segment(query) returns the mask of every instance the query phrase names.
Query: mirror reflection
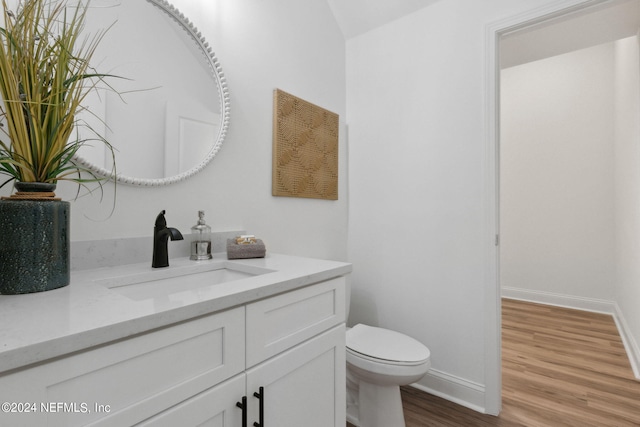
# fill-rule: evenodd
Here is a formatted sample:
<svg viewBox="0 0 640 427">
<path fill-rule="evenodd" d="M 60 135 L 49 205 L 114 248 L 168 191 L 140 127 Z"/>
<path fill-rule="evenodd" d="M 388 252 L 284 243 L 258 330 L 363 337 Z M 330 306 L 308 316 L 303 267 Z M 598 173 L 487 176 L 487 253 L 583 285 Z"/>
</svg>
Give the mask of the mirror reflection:
<svg viewBox="0 0 640 427">
<path fill-rule="evenodd" d="M 102 40 L 93 58 L 94 67 L 100 72 L 121 77 L 107 79 L 110 88 L 105 87 L 91 94 L 85 103 L 89 110 L 78 117 L 88 125 L 81 131 L 81 137 L 91 138 L 89 127 L 115 147 L 118 180 L 125 183 L 143 185 L 162 185 L 186 178 L 201 169 L 215 154 L 221 145 L 226 129 L 228 110 L 226 106 L 226 87 L 215 58 L 191 24 L 171 6 L 162 0 L 129 0 L 118 2 L 111 0 L 93 0 L 87 19 L 87 33 L 94 34 L 100 29 L 112 26 Z M 109 176 L 113 168 L 111 155 L 102 144 L 95 143 L 82 148 L 79 153 L 82 162 L 99 174 Z"/>
</svg>

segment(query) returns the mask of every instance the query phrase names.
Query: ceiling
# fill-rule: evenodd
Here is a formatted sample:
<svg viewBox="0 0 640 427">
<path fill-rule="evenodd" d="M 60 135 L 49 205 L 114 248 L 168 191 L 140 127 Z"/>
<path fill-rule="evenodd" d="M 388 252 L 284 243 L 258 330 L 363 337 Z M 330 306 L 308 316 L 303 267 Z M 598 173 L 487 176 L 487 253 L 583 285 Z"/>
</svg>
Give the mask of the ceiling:
<svg viewBox="0 0 640 427">
<path fill-rule="evenodd" d="M 441 0 L 327 0 L 328 3 L 346 39 L 349 39 L 407 15 Z"/>
<path fill-rule="evenodd" d="M 501 67 L 504 68 L 574 51 L 637 35 L 640 28 L 640 0 L 617 0 L 603 4 L 585 8 L 575 12 L 559 16 L 526 26 L 502 37 L 500 44 Z"/>
<path fill-rule="evenodd" d="M 532 23 L 503 36 L 500 45 L 501 67 L 507 67 L 517 65 L 632 36 L 637 35 L 640 28 L 640 0 L 612 0 L 604 4 L 588 7 L 572 13 L 551 17 L 541 22 Z M 396 20 L 442 0 L 327 0 L 336 20 L 347 40 Z"/>
</svg>

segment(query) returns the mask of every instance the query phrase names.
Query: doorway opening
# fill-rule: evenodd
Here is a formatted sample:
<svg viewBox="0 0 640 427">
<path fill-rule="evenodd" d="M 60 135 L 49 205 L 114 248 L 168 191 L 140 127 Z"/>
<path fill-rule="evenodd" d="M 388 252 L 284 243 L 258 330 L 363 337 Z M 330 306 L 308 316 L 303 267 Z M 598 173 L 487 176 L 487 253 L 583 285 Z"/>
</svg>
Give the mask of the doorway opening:
<svg viewBox="0 0 640 427">
<path fill-rule="evenodd" d="M 500 245 L 496 252 L 495 269 L 490 272 L 495 280 L 497 337 L 496 353 L 493 367 L 499 380 L 495 384 L 487 382 L 487 409 L 488 413 L 498 413 L 501 403 L 500 357 L 501 309 L 501 297 L 503 291 L 511 297 L 560 305 L 575 305 L 576 301 L 587 305 L 581 308 L 596 311 L 612 311 L 612 307 L 606 307 L 610 289 L 588 289 L 585 297 L 573 300 L 559 296 L 576 294 L 575 290 L 553 288 L 552 282 L 531 273 L 550 272 L 540 267 L 542 259 L 532 261 L 531 254 L 544 249 L 558 260 L 553 267 L 559 272 L 571 262 L 579 263 L 585 260 L 573 260 L 567 256 L 573 249 L 569 247 L 579 241 L 569 234 L 563 236 L 561 232 L 578 230 L 576 218 L 585 219 L 584 215 L 574 214 L 567 224 L 556 224 L 559 215 L 551 209 L 546 211 L 549 217 L 547 226 L 536 231 L 531 227 L 521 228 L 530 245 L 517 254 L 509 253 L 510 259 L 504 257 L 511 238 L 523 242 L 523 236 L 510 236 L 509 232 L 514 212 L 506 213 L 503 204 L 504 195 L 522 193 L 530 197 L 508 208 L 520 213 L 519 221 L 535 213 L 530 204 L 546 204 L 551 208 L 580 196 L 574 189 L 556 199 L 542 192 L 533 197 L 532 192 L 544 187 L 542 180 L 548 180 L 552 189 L 558 189 L 562 174 L 593 179 L 591 186 L 585 185 L 595 194 L 593 185 L 604 186 L 602 197 L 611 197 L 611 203 L 605 203 L 600 198 L 595 204 L 604 210 L 597 215 L 610 225 L 616 220 L 612 218 L 613 190 L 613 164 L 616 160 L 610 150 L 607 165 L 600 164 L 602 174 L 599 178 L 591 166 L 585 168 L 585 157 L 592 156 L 595 165 L 606 149 L 601 140 L 588 125 L 594 125 L 593 121 L 570 123 L 575 118 L 577 110 L 585 108 L 580 98 L 588 95 L 579 89 L 573 93 L 565 93 L 567 105 L 557 101 L 546 109 L 537 104 L 541 90 L 530 85 L 523 88 L 521 79 L 533 76 L 542 84 L 554 73 L 567 72 L 568 80 L 549 92 L 558 95 L 588 74 L 584 65 L 572 71 L 569 64 L 577 64 L 576 52 L 582 52 L 582 60 L 595 60 L 583 50 L 598 47 L 600 60 L 607 55 L 614 57 L 616 48 L 606 44 L 633 36 L 637 47 L 638 21 L 638 0 L 606 1 L 583 1 L 575 0 L 539 9 L 499 23 L 489 28 L 489 69 L 489 142 L 488 152 L 490 193 L 489 209 L 496 237 L 500 234 Z M 539 141 L 548 142 L 553 139 L 543 131 L 558 131 L 556 136 L 579 144 L 590 138 L 601 145 L 593 151 L 576 153 L 576 147 L 558 144 L 546 146 Z M 616 107 L 612 89 L 598 87 L 604 97 L 594 110 L 606 107 L 613 118 Z M 517 273 L 525 272 L 524 276 L 533 277 L 542 285 L 537 288 L 510 286 L 500 281 L 518 281 Z M 602 254 L 613 257 L 614 245 L 613 234 L 609 234 L 609 243 L 594 248 L 600 255 L 585 255 L 587 259 L 592 256 L 601 264 Z M 530 121 L 526 125 L 516 117 L 505 117 L 505 110 L 510 114 L 517 110 L 511 102 L 520 102 L 528 96 L 534 96 L 519 111 Z M 531 138 L 529 147 L 508 150 L 506 144 L 510 138 Z M 615 268 L 615 260 L 608 260 L 608 272 L 597 271 L 605 275 L 599 277 L 588 271 L 578 271 L 594 281 L 609 282 L 603 278 Z M 546 71 L 540 68 L 549 57 L 560 62 L 554 72 Z M 512 176 L 523 175 L 527 168 L 539 173 L 515 184 Z M 556 115 L 557 123 L 543 125 L 530 119 Z M 530 94 L 520 93 L 504 97 L 504 91 L 510 87 L 532 90 Z M 612 132 L 620 123 L 601 123 L 600 133 Z M 565 130 L 571 127 L 586 132 L 583 136 L 563 134 L 563 125 Z M 541 165 L 542 157 L 558 160 L 558 165 Z M 582 213 L 590 209 L 574 204 L 574 209 Z M 519 157 L 520 164 L 507 164 L 507 160 Z M 559 155 L 564 149 L 570 152 L 563 157 Z M 608 230 L 601 228 L 602 236 L 607 236 Z M 509 180 L 507 185 L 502 181 L 508 174 Z M 539 174 L 541 168 L 547 168 L 546 173 Z M 585 265 L 592 267 L 599 263 L 593 262 Z M 598 117 L 598 111 L 592 111 L 593 117 Z M 577 246 L 588 247 L 583 241 Z M 587 191 L 587 199 L 594 196 Z M 537 68 L 523 65 L 536 64 Z M 579 117 L 583 121 L 589 114 Z M 604 176 L 609 176 L 606 186 Z M 611 138 L 604 139 L 611 144 Z M 564 55 L 574 55 L 570 59 Z M 508 120 L 510 127 L 504 126 Z"/>
</svg>

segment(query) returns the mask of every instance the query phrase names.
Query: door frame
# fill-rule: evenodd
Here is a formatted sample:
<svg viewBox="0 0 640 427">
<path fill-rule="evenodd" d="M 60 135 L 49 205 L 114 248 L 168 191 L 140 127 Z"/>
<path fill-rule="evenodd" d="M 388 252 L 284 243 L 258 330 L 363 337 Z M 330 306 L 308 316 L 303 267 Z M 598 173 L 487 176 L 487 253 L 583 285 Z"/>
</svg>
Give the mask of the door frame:
<svg viewBox="0 0 640 427">
<path fill-rule="evenodd" d="M 497 416 L 501 409 L 502 392 L 501 333 L 502 328 L 501 315 L 501 296 L 499 255 L 500 217 L 500 189 L 499 185 L 500 167 L 500 37 L 521 29 L 598 5 L 615 2 L 617 0 L 559 0 L 547 5 L 489 24 L 485 31 L 486 59 L 486 103 L 485 107 L 486 127 L 484 160 L 485 180 L 484 188 L 485 200 L 485 239 L 486 243 L 485 276 L 486 289 L 485 310 L 486 315 L 485 330 L 485 413 Z"/>
</svg>

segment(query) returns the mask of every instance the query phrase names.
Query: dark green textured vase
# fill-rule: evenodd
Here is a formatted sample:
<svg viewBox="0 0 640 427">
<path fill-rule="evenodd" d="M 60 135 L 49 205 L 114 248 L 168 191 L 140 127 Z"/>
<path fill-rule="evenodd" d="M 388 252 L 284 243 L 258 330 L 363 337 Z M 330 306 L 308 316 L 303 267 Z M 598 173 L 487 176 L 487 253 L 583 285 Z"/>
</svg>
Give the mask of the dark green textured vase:
<svg viewBox="0 0 640 427">
<path fill-rule="evenodd" d="M 70 280 L 69 230 L 70 226 L 70 203 L 58 200 L 0 200 L 0 294 L 22 294 L 46 291 L 66 286 Z"/>
</svg>

